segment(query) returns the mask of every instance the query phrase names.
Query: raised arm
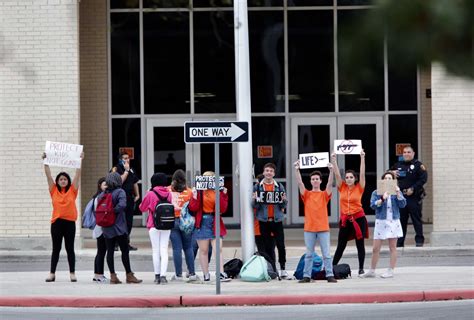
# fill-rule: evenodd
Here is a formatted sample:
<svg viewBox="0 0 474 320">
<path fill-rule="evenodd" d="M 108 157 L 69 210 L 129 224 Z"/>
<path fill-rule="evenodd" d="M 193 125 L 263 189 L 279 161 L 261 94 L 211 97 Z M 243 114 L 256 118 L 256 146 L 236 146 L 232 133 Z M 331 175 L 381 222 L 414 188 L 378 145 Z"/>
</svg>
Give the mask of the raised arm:
<svg viewBox="0 0 474 320">
<path fill-rule="evenodd" d="M 340 173 L 339 168 L 337 164 L 336 154 L 332 152 L 331 157 L 331 163 L 333 167 L 333 170 L 336 181 L 336 184 L 338 188 L 342 185 L 342 178 Z"/>
<path fill-rule="evenodd" d="M 51 191 L 55 184 L 53 177 L 52 179 L 51 171 L 49 165 L 44 164 L 44 169 L 48 184 L 48 190 Z M 42 156 L 43 161 L 46 157 L 46 153 L 43 153 Z"/>
<path fill-rule="evenodd" d="M 360 174 L 359 183 L 362 188 L 365 189 L 366 182 L 365 171 L 365 153 L 363 149 L 360 154 L 361 159 L 360 166 Z"/>
<path fill-rule="evenodd" d="M 295 170 L 295 174 L 298 185 L 299 191 L 301 195 L 303 195 L 306 189 L 304 184 L 302 180 L 302 178 L 300 172 L 299 160 L 297 160 L 294 164 Z"/>
<path fill-rule="evenodd" d="M 77 191 L 79 188 L 80 181 L 81 175 L 81 168 L 77 168 L 75 174 L 75 175 L 73 179 L 72 184 Z M 84 158 L 84 153 L 82 152 L 80 157 L 81 157 L 82 161 Z M 82 167 L 82 163 L 81 161 L 81 165 Z"/>
<path fill-rule="evenodd" d="M 328 163 L 329 175 L 328 180 L 325 191 L 330 196 L 332 193 L 332 186 L 334 178 L 334 168 L 332 164 L 330 163 Z"/>
</svg>

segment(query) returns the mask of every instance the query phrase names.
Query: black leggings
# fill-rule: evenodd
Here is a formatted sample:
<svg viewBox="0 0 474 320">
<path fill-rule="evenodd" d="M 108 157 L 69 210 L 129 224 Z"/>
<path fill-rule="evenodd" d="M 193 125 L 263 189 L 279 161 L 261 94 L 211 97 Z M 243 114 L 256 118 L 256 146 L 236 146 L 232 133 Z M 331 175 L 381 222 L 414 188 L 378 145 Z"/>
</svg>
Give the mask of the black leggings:
<svg viewBox="0 0 474 320">
<path fill-rule="evenodd" d="M 114 255 L 115 243 L 118 243 L 121 251 L 121 256 L 123 265 L 127 274 L 133 271 L 131 271 L 129 255 L 128 237 L 125 233 L 125 235 L 117 236 L 113 238 L 109 239 L 105 238 L 107 250 L 107 263 L 110 273 L 115 273 L 114 262 Z"/>
<path fill-rule="evenodd" d="M 76 230 L 75 221 L 70 221 L 62 219 L 58 219 L 53 223 L 51 225 L 52 249 L 50 272 L 55 273 L 59 258 L 62 245 L 62 240 L 64 237 L 65 243 L 65 249 L 66 249 L 69 267 L 69 271 L 74 274 L 75 270 L 75 259 L 74 244 L 75 234 Z"/>
<path fill-rule="evenodd" d="M 259 225 L 262 238 L 264 242 L 265 252 L 269 257 L 275 261 L 275 242 L 277 247 L 278 253 L 279 262 L 281 270 L 285 270 L 286 256 L 286 252 L 284 236 L 283 222 L 277 222 L 271 221 L 265 222 L 259 221 Z"/>
<path fill-rule="evenodd" d="M 354 235 L 355 237 L 355 231 L 353 226 L 351 222 L 347 221 L 346 223 L 346 227 L 340 227 L 338 237 L 338 243 L 336 251 L 333 258 L 333 265 L 337 265 L 341 258 L 346 247 L 348 240 L 349 236 Z M 362 217 L 355 220 L 359 226 L 361 230 L 363 235 L 361 239 L 355 239 L 357 248 L 359 265 L 359 269 L 364 269 L 365 251 L 364 241 L 367 225 L 367 221 L 365 217 Z"/>
<path fill-rule="evenodd" d="M 105 238 L 102 234 L 97 240 L 97 251 L 94 264 L 94 273 L 97 274 L 104 274 L 104 261 L 107 250 L 106 242 Z"/>
</svg>

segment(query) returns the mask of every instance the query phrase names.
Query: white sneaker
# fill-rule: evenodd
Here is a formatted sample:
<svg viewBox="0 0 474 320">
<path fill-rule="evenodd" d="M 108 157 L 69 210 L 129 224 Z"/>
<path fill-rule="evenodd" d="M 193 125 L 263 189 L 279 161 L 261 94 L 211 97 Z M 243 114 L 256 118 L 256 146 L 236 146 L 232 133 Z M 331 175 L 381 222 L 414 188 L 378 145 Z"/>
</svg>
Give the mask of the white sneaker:
<svg viewBox="0 0 474 320">
<path fill-rule="evenodd" d="M 280 270 L 280 276 L 282 279 L 286 279 L 289 278 L 289 275 L 286 270 Z"/>
<path fill-rule="evenodd" d="M 208 274 L 203 274 L 204 281 L 206 282 L 210 281 L 210 273 L 206 273 Z"/>
<path fill-rule="evenodd" d="M 176 274 L 171 277 L 171 281 L 183 281 L 183 277 L 181 276 L 177 276 Z"/>
<path fill-rule="evenodd" d="M 229 278 L 225 272 L 221 273 L 220 274 L 220 281 L 223 282 L 228 282 L 232 280 L 233 279 Z"/>
<path fill-rule="evenodd" d="M 387 268 L 387 271 L 381 275 L 381 278 L 393 278 L 394 274 L 393 276 L 393 270 L 389 268 L 388 270 Z"/>
<path fill-rule="evenodd" d="M 369 272 L 360 275 L 361 278 L 375 278 L 376 276 L 375 272 L 372 270 L 367 271 Z"/>
<path fill-rule="evenodd" d="M 188 281 L 198 281 L 201 279 L 195 274 L 191 275 L 186 276 L 188 277 Z"/>
</svg>

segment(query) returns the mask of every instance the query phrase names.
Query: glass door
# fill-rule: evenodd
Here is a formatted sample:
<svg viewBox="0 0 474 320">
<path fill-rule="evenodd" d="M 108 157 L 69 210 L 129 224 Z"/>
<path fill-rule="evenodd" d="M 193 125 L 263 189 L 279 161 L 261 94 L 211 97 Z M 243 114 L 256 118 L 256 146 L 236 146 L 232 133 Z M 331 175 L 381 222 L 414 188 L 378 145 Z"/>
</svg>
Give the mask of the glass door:
<svg viewBox="0 0 474 320">
<path fill-rule="evenodd" d="M 336 117 L 314 118 L 306 118 L 295 118 L 291 119 L 291 175 L 291 191 L 290 206 L 291 212 L 291 224 L 304 223 L 304 206 L 299 193 L 293 166 L 293 162 L 298 159 L 298 155 L 304 153 L 327 152 L 330 154 L 333 147 L 333 142 L 336 137 Z M 323 190 L 326 186 L 329 173 L 328 168 L 319 168 L 317 169 L 310 169 L 302 170 L 301 173 L 303 180 L 307 189 L 311 189 L 309 174 L 314 170 L 320 170 L 323 175 Z M 333 183 L 333 196 L 330 202 L 328 210 L 329 220 L 330 223 L 337 223 L 338 220 L 336 195 L 337 191 Z"/>
<path fill-rule="evenodd" d="M 362 140 L 362 146 L 366 154 L 366 185 L 362 200 L 363 207 L 367 217 L 368 221 L 375 221 L 375 213 L 370 207 L 370 198 L 372 191 L 376 189 L 377 181 L 384 171 L 383 132 L 383 117 L 379 117 L 375 116 L 371 117 L 338 117 L 338 139 L 353 139 Z M 359 173 L 360 163 L 360 157 L 353 155 L 339 156 L 338 157 L 338 164 L 342 172 L 346 169 L 351 169 Z"/>
<path fill-rule="evenodd" d="M 144 190 L 150 189 L 150 179 L 154 172 L 162 172 L 166 174 L 170 184 L 174 170 L 181 169 L 186 172 L 187 181 L 189 186 L 193 187 L 195 176 L 201 174 L 206 171 L 214 171 L 214 144 L 186 144 L 184 141 L 184 122 L 194 120 L 190 118 L 166 118 L 160 117 L 160 119 L 148 119 L 147 122 L 146 160 L 147 176 L 144 180 Z M 229 204 L 227 212 L 223 216 L 225 223 L 234 224 L 240 223 L 240 217 L 238 214 L 238 201 L 236 201 L 236 195 L 238 188 L 233 188 L 235 162 L 234 155 L 235 154 L 233 144 L 220 144 L 220 174 L 225 177 L 225 186 L 227 187 L 229 195 Z"/>
</svg>

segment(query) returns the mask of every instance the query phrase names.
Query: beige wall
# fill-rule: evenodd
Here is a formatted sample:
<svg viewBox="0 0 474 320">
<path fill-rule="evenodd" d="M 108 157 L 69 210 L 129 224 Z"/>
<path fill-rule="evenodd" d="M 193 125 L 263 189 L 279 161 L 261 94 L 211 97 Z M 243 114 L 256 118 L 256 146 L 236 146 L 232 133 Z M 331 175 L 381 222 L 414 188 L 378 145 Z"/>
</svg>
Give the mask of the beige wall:
<svg viewBox="0 0 474 320">
<path fill-rule="evenodd" d="M 443 68 L 438 65 L 433 65 L 431 74 L 432 80 L 432 96 L 433 156 L 433 200 L 434 219 L 432 241 L 433 245 L 452 244 L 474 244 L 473 238 L 474 222 L 473 216 L 474 212 L 474 185 L 473 181 L 474 159 L 474 81 L 463 79 L 448 75 Z"/>
<path fill-rule="evenodd" d="M 80 81 L 81 139 L 86 155 L 83 165 L 84 171 L 83 175 L 82 190 L 84 197 L 82 208 L 84 208 L 87 201 L 95 192 L 97 180 L 108 172 L 108 154 L 109 147 L 108 94 L 107 59 L 107 1 L 87 0 L 81 0 L 79 7 L 80 12 L 79 27 L 80 59 Z"/>
<path fill-rule="evenodd" d="M 46 140 L 80 143 L 79 112 L 78 54 L 78 9 L 77 0 L 34 0 L 25 5 L 22 1 L 0 1 L 0 94 L 0 178 L 0 248 L 44 248 L 50 246 L 50 222 L 52 207 L 41 159 Z M 52 167 L 53 175 L 57 174 L 60 168 Z"/>
</svg>

